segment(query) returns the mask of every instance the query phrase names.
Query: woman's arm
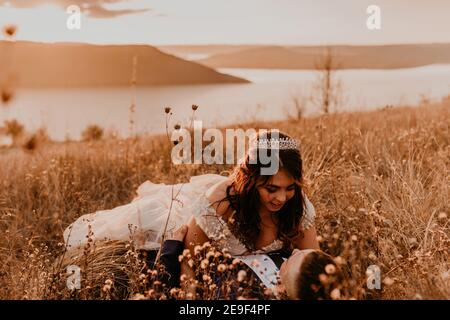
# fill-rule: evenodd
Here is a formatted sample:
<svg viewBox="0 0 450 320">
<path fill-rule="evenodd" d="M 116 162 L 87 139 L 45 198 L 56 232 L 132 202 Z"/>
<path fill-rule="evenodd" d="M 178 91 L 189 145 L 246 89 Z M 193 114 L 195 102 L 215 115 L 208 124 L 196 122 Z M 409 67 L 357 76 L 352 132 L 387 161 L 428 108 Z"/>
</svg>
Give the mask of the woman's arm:
<svg viewBox="0 0 450 320">
<path fill-rule="evenodd" d="M 302 230 L 303 236 L 304 237 L 300 236 L 296 239 L 295 243 L 295 247 L 301 250 L 306 249 L 320 249 L 319 244 L 317 240 L 317 236 L 315 227 L 311 225 L 311 227 L 305 230 Z"/>
<path fill-rule="evenodd" d="M 194 248 L 196 245 L 201 245 L 209 241 L 209 239 L 206 235 L 204 231 L 200 228 L 196 222 L 195 218 L 192 218 L 190 221 L 188 226 L 188 230 L 184 240 L 185 248 L 190 249 L 191 253 L 192 254 L 193 254 Z"/>
<path fill-rule="evenodd" d="M 165 240 L 161 250 L 160 263 L 164 266 L 166 271 L 163 275 L 163 282 L 171 288 L 179 287 L 180 279 L 181 266 L 178 257 L 183 253 L 184 245 L 184 239 L 186 235 L 187 231 L 187 225 L 183 225 L 175 231 L 172 236 Z"/>
<path fill-rule="evenodd" d="M 194 252 L 195 246 L 204 244 L 204 243 L 209 241 L 209 239 L 200 227 L 199 227 L 194 218 L 192 218 L 188 226 L 188 231 L 186 235 L 184 240 L 184 244 L 185 248 L 189 249 L 192 257 L 195 257 Z M 190 267 L 188 263 L 188 259 L 183 259 L 181 265 L 181 274 L 187 276 L 187 283 L 189 284 L 190 280 L 195 280 L 195 274 L 194 269 Z M 187 288 L 189 292 L 193 294 L 195 299 L 195 287 L 191 286 Z"/>
<path fill-rule="evenodd" d="M 300 233 L 297 239 L 294 240 L 294 246 L 300 250 L 307 249 L 320 249 L 319 243 L 318 243 L 316 231 L 315 226 L 315 221 L 316 213 L 315 209 L 313 205 L 305 194 L 303 194 L 304 198 L 304 214 L 300 223 L 299 229 Z"/>
<path fill-rule="evenodd" d="M 222 201 L 226 196 L 227 181 L 225 181 L 217 185 L 207 193 L 207 198 L 208 200 L 214 210 L 214 213 L 217 217 L 218 220 L 220 216 L 227 218 L 231 209 L 227 200 Z M 188 231 L 184 241 L 185 248 L 190 250 L 191 256 L 195 258 L 194 251 L 195 246 L 203 244 L 211 240 L 200 227 L 194 217 L 189 221 Z M 181 265 L 181 274 L 185 274 L 188 280 L 196 278 L 194 268 L 191 268 L 188 264 L 188 259 L 183 259 Z M 192 287 L 187 290 L 195 295 L 195 288 Z"/>
</svg>

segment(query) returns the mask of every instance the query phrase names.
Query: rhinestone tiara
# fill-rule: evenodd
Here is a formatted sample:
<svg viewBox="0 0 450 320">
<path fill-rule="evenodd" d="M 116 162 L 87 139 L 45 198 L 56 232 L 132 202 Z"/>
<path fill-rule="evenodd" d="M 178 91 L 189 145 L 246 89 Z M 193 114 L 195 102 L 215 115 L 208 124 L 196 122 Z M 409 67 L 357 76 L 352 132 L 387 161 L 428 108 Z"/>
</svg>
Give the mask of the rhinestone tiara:
<svg viewBox="0 0 450 320">
<path fill-rule="evenodd" d="M 299 149 L 299 145 L 296 140 L 289 138 L 281 138 L 279 139 L 271 138 L 269 139 L 260 139 L 256 141 L 253 142 L 253 147 L 257 147 L 259 149 L 275 149 L 284 150 Z"/>
</svg>

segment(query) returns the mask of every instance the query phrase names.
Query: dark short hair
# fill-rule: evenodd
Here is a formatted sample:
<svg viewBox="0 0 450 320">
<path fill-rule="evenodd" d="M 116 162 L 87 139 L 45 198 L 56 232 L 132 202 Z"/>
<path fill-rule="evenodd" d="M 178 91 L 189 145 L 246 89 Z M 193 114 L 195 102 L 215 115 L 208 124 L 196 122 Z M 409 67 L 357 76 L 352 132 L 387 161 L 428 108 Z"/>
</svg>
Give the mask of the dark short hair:
<svg viewBox="0 0 450 320">
<path fill-rule="evenodd" d="M 320 250 L 316 250 L 311 252 L 305 256 L 304 260 L 300 267 L 300 271 L 296 280 L 296 286 L 297 298 L 303 300 L 331 300 L 330 292 L 342 281 L 342 274 L 339 268 L 336 264 L 331 256 Z M 335 268 L 335 272 L 331 275 L 327 275 L 326 269 L 326 265 L 333 265 Z M 328 279 L 328 283 L 323 283 L 320 279 L 321 274 L 326 275 Z"/>
</svg>

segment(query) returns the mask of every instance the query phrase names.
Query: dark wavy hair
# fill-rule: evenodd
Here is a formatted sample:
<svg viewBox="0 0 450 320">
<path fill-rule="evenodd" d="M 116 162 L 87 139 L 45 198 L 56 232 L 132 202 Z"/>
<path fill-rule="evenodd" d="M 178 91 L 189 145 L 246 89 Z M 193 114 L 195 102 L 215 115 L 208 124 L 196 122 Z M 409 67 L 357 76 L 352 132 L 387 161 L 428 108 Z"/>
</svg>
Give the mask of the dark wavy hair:
<svg viewBox="0 0 450 320">
<path fill-rule="evenodd" d="M 247 152 L 243 161 L 234 170 L 232 183 L 226 188 L 226 198 L 234 212 L 231 220 L 234 223 L 228 223 L 231 232 L 250 250 L 255 250 L 255 244 L 261 229 L 261 220 L 258 212 L 258 208 L 260 204 L 260 196 L 256 187 L 267 184 L 271 176 L 261 175 L 261 169 L 270 166 L 270 164 L 264 164 L 259 157 L 259 146 L 256 146 L 256 153 Z M 299 226 L 304 210 L 304 202 L 302 190 L 302 161 L 300 152 L 298 148 L 282 149 L 278 150 L 277 161 L 278 159 L 279 169 L 285 169 L 296 181 L 294 196 L 287 202 L 277 214 L 278 220 L 277 237 L 283 241 L 285 250 L 292 250 L 292 240 L 300 235 Z M 269 132 L 257 134 L 256 140 L 276 138 L 275 132 L 278 134 L 279 139 L 292 139 L 289 135 L 278 131 L 267 131 Z M 256 154 L 256 161 L 251 161 L 251 154 Z M 267 149 L 267 155 L 271 157 L 273 150 Z"/>
</svg>

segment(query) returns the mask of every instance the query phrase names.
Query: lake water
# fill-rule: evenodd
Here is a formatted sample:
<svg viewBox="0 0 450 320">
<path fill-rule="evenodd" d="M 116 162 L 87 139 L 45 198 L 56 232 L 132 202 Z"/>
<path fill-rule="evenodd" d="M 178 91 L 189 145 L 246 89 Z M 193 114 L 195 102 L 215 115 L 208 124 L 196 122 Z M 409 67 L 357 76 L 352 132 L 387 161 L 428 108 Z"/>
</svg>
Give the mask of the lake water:
<svg viewBox="0 0 450 320">
<path fill-rule="evenodd" d="M 251 120 L 262 120 L 285 119 L 293 103 L 292 96 L 307 97 L 314 92 L 313 86 L 317 79 L 317 72 L 294 70 L 224 69 L 220 72 L 236 75 L 251 80 L 250 84 L 205 85 L 185 86 L 168 86 L 136 89 L 135 133 L 160 133 L 165 131 L 165 118 L 164 107 L 169 106 L 173 109 L 172 123 L 188 124 L 192 113 L 191 104 L 200 105 L 195 118 L 203 120 L 204 126 L 224 125 Z M 97 124 L 106 129 L 114 130 L 122 136 L 126 136 L 130 133 L 129 110 L 133 95 L 131 88 L 101 88 L 99 89 L 32 89 L 18 90 L 12 102 L 6 107 L 0 107 L 0 121 L 15 118 L 25 125 L 26 129 L 32 131 L 44 125 L 52 139 L 62 140 L 67 137 L 78 139 L 83 129 L 90 124 Z M 342 83 L 344 98 L 341 110 L 366 110 L 392 104 L 417 104 L 423 95 L 435 100 L 450 94 L 450 65 L 432 65 L 418 68 L 391 70 L 349 70 L 336 72 L 336 76 Z M 313 114 L 320 111 L 312 103 L 308 103 L 306 113 Z"/>
</svg>

